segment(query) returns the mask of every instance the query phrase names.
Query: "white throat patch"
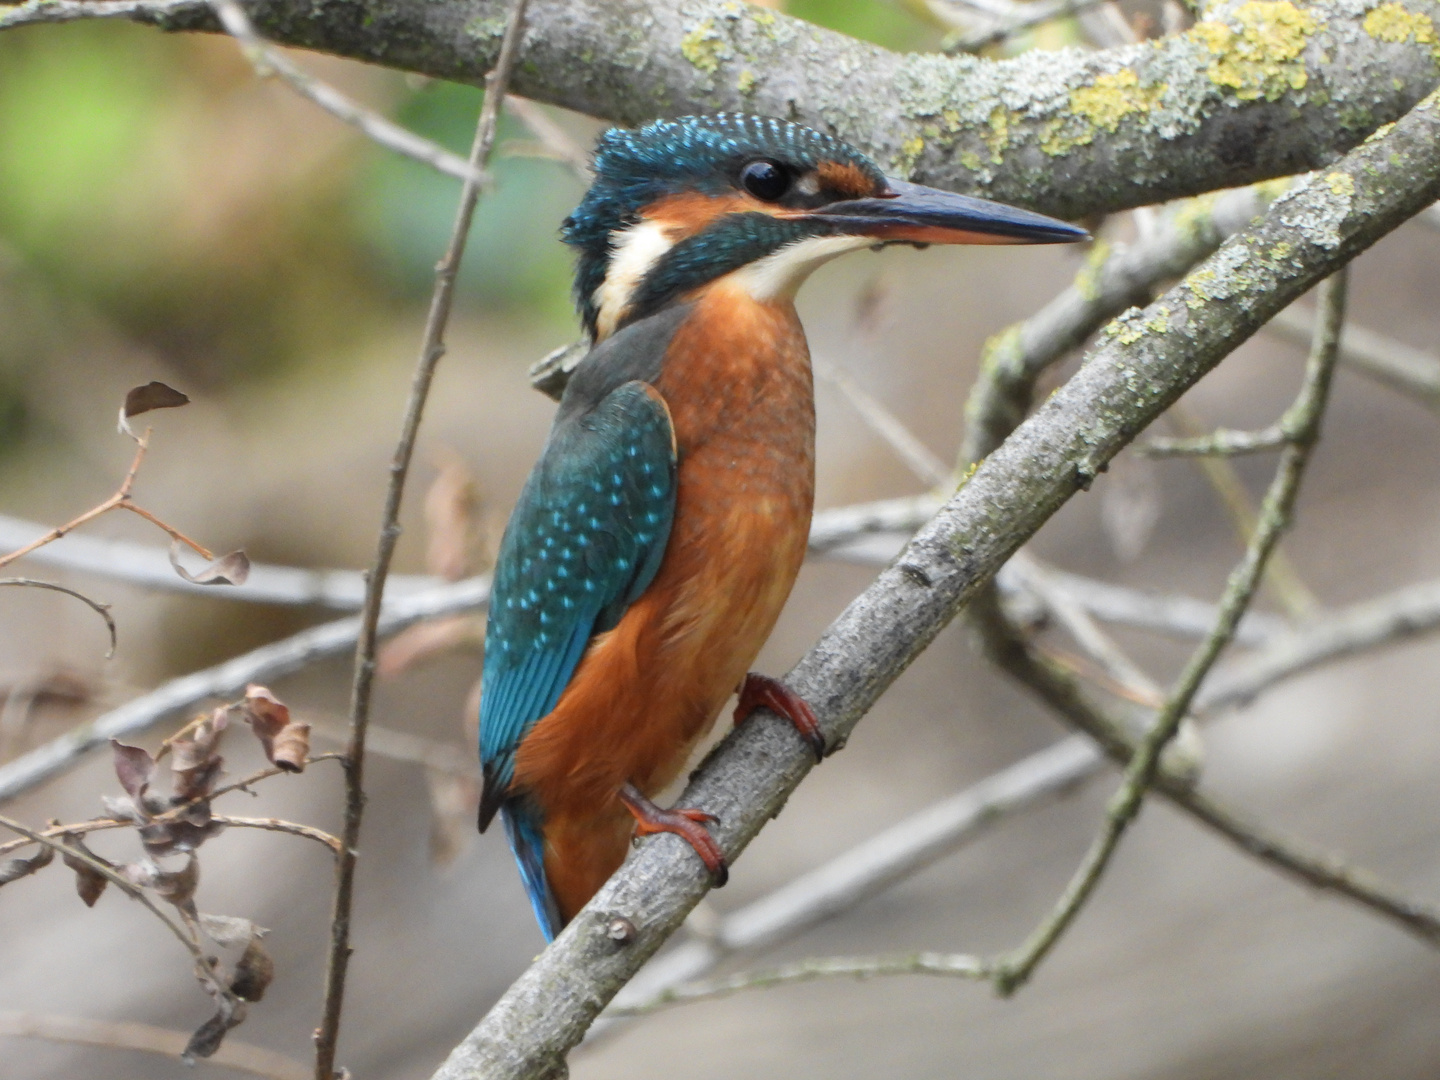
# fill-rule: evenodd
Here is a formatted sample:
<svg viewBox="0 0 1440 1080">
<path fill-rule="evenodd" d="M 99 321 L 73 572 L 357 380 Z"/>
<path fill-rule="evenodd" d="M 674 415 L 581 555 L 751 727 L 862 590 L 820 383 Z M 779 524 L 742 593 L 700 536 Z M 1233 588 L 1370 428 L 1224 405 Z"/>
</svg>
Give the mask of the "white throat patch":
<svg viewBox="0 0 1440 1080">
<path fill-rule="evenodd" d="M 666 225 L 657 221 L 645 220 L 621 232 L 612 233 L 612 253 L 607 266 L 605 279 L 596 289 L 592 298 L 597 309 L 596 328 L 596 342 L 603 340 L 612 334 L 639 285 L 658 261 L 675 244 Z"/>
<path fill-rule="evenodd" d="M 846 253 L 872 245 L 876 242 L 872 237 L 840 235 L 813 237 L 786 244 L 770 254 L 735 271 L 730 277 L 756 301 L 764 303 L 782 299 L 793 299 L 799 288 L 813 271 L 824 263 Z"/>
</svg>

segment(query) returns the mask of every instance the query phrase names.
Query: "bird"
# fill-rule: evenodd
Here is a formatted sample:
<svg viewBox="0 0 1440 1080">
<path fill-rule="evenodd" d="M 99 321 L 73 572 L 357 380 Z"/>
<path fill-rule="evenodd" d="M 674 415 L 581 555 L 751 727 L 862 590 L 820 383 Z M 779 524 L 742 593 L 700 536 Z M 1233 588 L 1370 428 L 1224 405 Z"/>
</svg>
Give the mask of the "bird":
<svg viewBox="0 0 1440 1080">
<path fill-rule="evenodd" d="M 551 941 L 624 861 L 633 836 L 672 831 L 689 842 L 718 886 L 729 873 L 723 852 L 706 827 L 716 819 L 698 808 L 662 809 L 652 801 L 675 779 L 732 694 L 738 693 L 736 723 L 762 705 L 787 718 L 820 760 L 827 746 L 812 708 L 778 680 L 749 671 L 791 591 L 805 554 L 814 498 L 814 403 L 808 344 L 793 303 L 798 288 L 815 267 L 852 250 L 885 245 L 1057 243 L 1087 239 L 1084 229 L 1025 210 L 889 178 L 869 157 L 835 136 L 779 118 L 720 112 L 607 130 L 595 144 L 592 184 L 560 232 L 576 254 L 574 296 L 590 347 L 566 385 L 543 452 L 523 488 L 498 548 L 488 612 L 479 723 L 483 785 L 478 821 L 482 833 L 499 814 L 542 933 Z"/>
</svg>

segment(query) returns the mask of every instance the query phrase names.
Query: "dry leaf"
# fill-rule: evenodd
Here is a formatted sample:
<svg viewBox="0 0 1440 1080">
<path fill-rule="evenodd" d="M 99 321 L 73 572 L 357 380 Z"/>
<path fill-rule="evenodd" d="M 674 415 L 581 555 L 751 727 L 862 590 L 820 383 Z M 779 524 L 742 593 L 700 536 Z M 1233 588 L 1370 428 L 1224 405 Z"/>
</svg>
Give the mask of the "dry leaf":
<svg viewBox="0 0 1440 1080">
<path fill-rule="evenodd" d="M 473 477 L 462 458 L 452 451 L 445 450 L 438 458 L 439 472 L 425 498 L 424 513 L 427 529 L 427 566 L 430 572 L 450 581 L 458 581 L 473 571 L 481 511 L 481 500 Z"/>
<path fill-rule="evenodd" d="M 149 752 L 141 748 L 123 744 L 113 738 L 111 742 L 116 773 L 121 785 L 133 800 L 139 801 L 147 790 L 155 770 L 155 762 Z"/>
<path fill-rule="evenodd" d="M 250 571 L 250 561 L 243 550 L 237 550 L 214 560 L 193 575 L 180 564 L 179 557 L 182 547 L 179 541 L 172 541 L 169 553 L 170 563 L 179 576 L 188 582 L 198 585 L 244 585 Z"/>
<path fill-rule="evenodd" d="M 230 985 L 230 991 L 237 997 L 248 1002 L 260 1002 L 274 975 L 274 963 L 256 936 L 251 939 L 236 966 Z"/>
<path fill-rule="evenodd" d="M 377 656 L 377 675 L 382 678 L 393 678 L 423 662 L 460 648 L 482 646 L 484 641 L 485 624 L 481 616 L 461 615 L 435 618 L 423 621 L 406 628 L 382 645 Z"/>
<path fill-rule="evenodd" d="M 188 404 L 190 400 L 187 395 L 159 381 L 154 381 L 132 389 L 126 395 L 123 407 L 123 414 L 127 419 L 153 410 L 178 407 Z"/>
<path fill-rule="evenodd" d="M 18 879 L 35 873 L 53 861 L 54 849 L 47 845 L 41 845 L 38 851 L 31 856 L 15 858 L 0 864 L 0 887 Z"/>
<path fill-rule="evenodd" d="M 180 407 L 188 403 L 190 399 L 183 393 L 159 381 L 153 381 L 145 385 L 133 388 L 127 393 L 119 413 L 118 428 L 121 433 L 139 441 L 128 421 L 132 417 L 157 409 Z"/>
<path fill-rule="evenodd" d="M 309 723 L 291 722 L 274 738 L 271 759 L 276 766 L 291 772 L 302 772 L 308 759 L 310 727 Z"/>
<path fill-rule="evenodd" d="M 202 928 L 210 939 L 223 948 L 234 947 L 249 943 L 253 938 L 263 935 L 265 931 L 251 920 L 239 917 L 201 913 L 197 917 Z"/>
<path fill-rule="evenodd" d="M 253 683 L 247 688 L 245 698 L 241 706 L 243 715 L 259 740 L 268 760 L 280 768 L 295 772 L 302 772 L 308 756 L 309 724 L 291 723 L 289 709 L 265 687 Z"/>
<path fill-rule="evenodd" d="M 77 893 L 87 907 L 93 907 L 109 883 L 107 878 L 91 865 L 68 853 L 63 856 L 63 865 L 75 872 Z M 62 839 L 66 846 L 95 857 L 77 836 L 66 834 Z"/>
</svg>

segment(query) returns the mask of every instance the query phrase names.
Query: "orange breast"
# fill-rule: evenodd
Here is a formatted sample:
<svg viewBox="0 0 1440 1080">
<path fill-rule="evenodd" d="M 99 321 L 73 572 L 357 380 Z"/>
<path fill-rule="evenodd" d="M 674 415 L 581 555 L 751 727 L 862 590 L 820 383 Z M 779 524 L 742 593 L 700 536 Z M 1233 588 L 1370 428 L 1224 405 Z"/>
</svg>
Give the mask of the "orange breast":
<svg viewBox="0 0 1440 1080">
<path fill-rule="evenodd" d="M 595 639 L 554 710 L 537 724 L 517 752 L 515 787 L 531 792 L 545 812 L 550 881 L 568 918 L 623 859 L 630 820 L 614 793 L 628 781 L 652 797 L 673 780 L 744 675 L 775 624 L 804 558 L 813 503 L 814 419 L 811 376 L 804 333 L 790 303 L 758 304 L 722 283 L 707 290 L 672 341 L 658 388 L 671 410 L 679 457 L 676 515 L 664 559 L 653 583 L 612 631 Z"/>
</svg>

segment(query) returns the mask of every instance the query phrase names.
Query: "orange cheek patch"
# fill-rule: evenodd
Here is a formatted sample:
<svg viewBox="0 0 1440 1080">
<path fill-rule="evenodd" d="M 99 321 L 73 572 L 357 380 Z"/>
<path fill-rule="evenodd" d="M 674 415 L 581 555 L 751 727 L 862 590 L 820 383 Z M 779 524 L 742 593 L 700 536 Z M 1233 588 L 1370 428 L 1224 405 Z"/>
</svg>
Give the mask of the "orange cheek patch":
<svg viewBox="0 0 1440 1080">
<path fill-rule="evenodd" d="M 750 211 L 760 208 L 760 204 L 740 194 L 715 196 L 694 192 L 688 192 L 663 197 L 642 212 L 646 219 L 658 222 L 665 226 L 674 240 L 678 241 L 702 232 L 718 218 L 726 214 Z"/>
<path fill-rule="evenodd" d="M 854 197 L 868 197 L 876 194 L 877 190 L 871 179 L 857 166 L 852 163 L 845 163 L 833 161 L 824 161 L 819 164 L 816 171 L 822 189 L 833 191 L 845 196 Z"/>
</svg>

